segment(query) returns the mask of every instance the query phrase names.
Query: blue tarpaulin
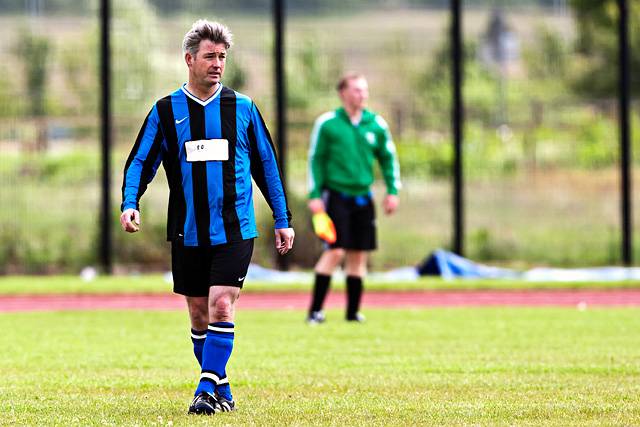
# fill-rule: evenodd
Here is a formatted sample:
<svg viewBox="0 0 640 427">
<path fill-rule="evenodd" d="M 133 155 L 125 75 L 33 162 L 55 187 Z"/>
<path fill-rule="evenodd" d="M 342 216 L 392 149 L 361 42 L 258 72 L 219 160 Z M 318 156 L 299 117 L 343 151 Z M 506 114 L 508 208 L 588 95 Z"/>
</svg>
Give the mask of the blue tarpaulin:
<svg viewBox="0 0 640 427">
<path fill-rule="evenodd" d="M 423 275 L 440 276 L 448 279 L 457 278 L 517 278 L 521 275 L 513 270 L 488 266 L 474 262 L 468 259 L 448 251 L 442 249 L 438 249 L 433 252 L 422 264 L 417 267 L 419 275 Z"/>
<path fill-rule="evenodd" d="M 459 279 L 463 278 L 480 279 L 513 279 L 529 281 L 607 281 L 630 280 L 640 280 L 640 268 L 612 267 L 580 268 L 572 269 L 550 268 L 539 268 L 523 271 L 493 267 L 474 262 L 446 250 L 438 249 L 416 267 L 418 274 L 422 276 L 438 276 L 448 279 Z"/>
</svg>

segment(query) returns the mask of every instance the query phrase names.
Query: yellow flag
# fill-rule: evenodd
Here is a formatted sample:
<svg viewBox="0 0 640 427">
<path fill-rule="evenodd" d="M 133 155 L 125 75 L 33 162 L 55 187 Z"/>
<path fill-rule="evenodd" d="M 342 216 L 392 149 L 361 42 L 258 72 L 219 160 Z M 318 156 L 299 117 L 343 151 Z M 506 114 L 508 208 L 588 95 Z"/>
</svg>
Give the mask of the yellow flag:
<svg viewBox="0 0 640 427">
<path fill-rule="evenodd" d="M 315 234 L 321 239 L 330 244 L 335 243 L 337 237 L 335 227 L 331 219 L 326 212 L 320 212 L 322 213 L 317 213 L 312 216 L 312 222 Z"/>
</svg>

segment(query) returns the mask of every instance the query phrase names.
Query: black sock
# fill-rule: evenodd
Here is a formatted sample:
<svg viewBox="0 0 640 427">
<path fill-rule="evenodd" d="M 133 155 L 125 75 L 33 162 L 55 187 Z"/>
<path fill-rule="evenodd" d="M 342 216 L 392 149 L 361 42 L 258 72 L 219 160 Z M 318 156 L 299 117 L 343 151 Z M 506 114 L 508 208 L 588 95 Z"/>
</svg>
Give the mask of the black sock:
<svg viewBox="0 0 640 427">
<path fill-rule="evenodd" d="M 313 293 L 313 298 L 312 303 L 310 308 L 310 312 L 316 311 L 320 311 L 322 309 L 330 284 L 331 276 L 317 273 L 316 272 Z"/>
<path fill-rule="evenodd" d="M 363 288 L 363 281 L 361 277 L 353 276 L 347 276 L 346 282 L 347 292 L 347 319 L 355 319 L 356 314 L 359 310 L 360 304 Z"/>
</svg>

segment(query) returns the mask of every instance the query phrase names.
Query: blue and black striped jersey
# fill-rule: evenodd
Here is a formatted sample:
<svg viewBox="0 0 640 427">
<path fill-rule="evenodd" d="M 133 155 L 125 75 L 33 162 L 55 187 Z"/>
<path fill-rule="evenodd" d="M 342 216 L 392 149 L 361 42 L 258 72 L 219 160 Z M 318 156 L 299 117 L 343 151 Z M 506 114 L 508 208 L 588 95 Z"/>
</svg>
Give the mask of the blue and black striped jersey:
<svg viewBox="0 0 640 427">
<path fill-rule="evenodd" d="M 252 195 L 252 176 L 272 210 L 276 228 L 290 228 L 291 218 L 271 137 L 258 109 L 250 98 L 221 85 L 211 97 L 204 101 L 189 93 L 185 84 L 170 95 L 157 101 L 145 119 L 125 166 L 122 190 L 122 211 L 129 208 L 139 209 L 139 201 L 162 162 L 166 173 L 170 190 L 167 225 L 167 240 L 183 240 L 186 246 L 203 246 L 223 244 L 257 237 Z M 187 162 L 185 143 L 205 139 L 224 139 L 228 140 L 229 160 Z"/>
</svg>

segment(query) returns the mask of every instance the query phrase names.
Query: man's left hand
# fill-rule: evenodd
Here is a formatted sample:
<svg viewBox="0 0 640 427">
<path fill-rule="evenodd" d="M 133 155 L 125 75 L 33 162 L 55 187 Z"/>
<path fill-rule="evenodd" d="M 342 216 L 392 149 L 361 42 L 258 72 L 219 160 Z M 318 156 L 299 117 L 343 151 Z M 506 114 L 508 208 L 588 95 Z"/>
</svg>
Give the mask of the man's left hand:
<svg viewBox="0 0 640 427">
<path fill-rule="evenodd" d="M 397 195 L 394 195 L 388 194 L 385 198 L 383 202 L 383 206 L 385 214 L 390 215 L 394 213 L 397 208 L 399 204 L 399 199 Z"/>
<path fill-rule="evenodd" d="M 295 233 L 293 228 L 283 228 L 281 229 L 275 229 L 275 243 L 276 249 L 281 256 L 287 253 L 292 249 L 294 241 Z"/>
</svg>

